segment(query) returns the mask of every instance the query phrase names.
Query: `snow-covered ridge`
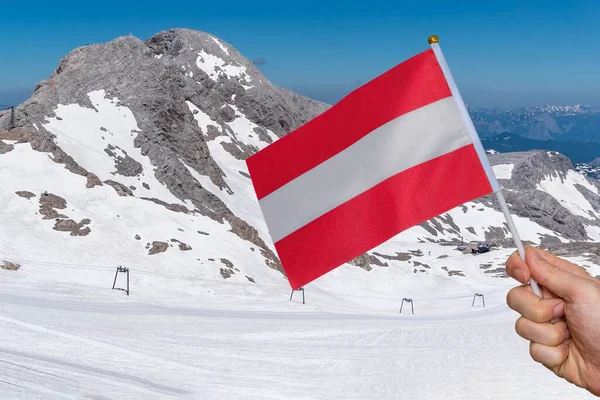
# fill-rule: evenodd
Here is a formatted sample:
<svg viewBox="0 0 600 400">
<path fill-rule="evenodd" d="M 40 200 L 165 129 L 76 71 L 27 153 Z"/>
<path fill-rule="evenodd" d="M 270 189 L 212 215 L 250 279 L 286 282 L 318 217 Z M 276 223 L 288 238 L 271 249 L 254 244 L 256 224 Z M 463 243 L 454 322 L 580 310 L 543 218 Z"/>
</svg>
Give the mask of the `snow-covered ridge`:
<svg viewBox="0 0 600 400">
<path fill-rule="evenodd" d="M 199 50 L 196 65 L 202 70 L 207 73 L 212 80 L 217 82 L 220 76 L 231 78 L 236 78 L 240 80 L 245 89 L 249 89 L 253 87 L 247 83 L 252 81 L 245 66 L 232 64 L 226 62 L 221 58 L 215 55 L 210 54 L 203 50 Z"/>
</svg>

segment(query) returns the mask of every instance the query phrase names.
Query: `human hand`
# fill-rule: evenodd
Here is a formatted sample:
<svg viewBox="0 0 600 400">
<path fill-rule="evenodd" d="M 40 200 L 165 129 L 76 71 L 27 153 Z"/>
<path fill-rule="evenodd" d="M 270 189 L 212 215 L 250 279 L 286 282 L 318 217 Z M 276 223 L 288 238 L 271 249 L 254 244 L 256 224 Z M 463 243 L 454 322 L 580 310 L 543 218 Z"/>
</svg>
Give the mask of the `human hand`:
<svg viewBox="0 0 600 400">
<path fill-rule="evenodd" d="M 530 354 L 535 361 L 544 365 L 558 376 L 600 397 L 600 281 L 588 274 L 583 268 L 540 249 L 527 247 L 525 251 L 526 262 L 523 262 L 517 253 L 510 256 L 506 264 L 507 273 L 524 285 L 511 289 L 507 296 L 507 303 L 509 307 L 522 315 L 516 322 L 516 332 L 522 337 L 530 341 Z M 543 287 L 541 299 L 533 294 L 528 283 L 532 277 Z"/>
</svg>

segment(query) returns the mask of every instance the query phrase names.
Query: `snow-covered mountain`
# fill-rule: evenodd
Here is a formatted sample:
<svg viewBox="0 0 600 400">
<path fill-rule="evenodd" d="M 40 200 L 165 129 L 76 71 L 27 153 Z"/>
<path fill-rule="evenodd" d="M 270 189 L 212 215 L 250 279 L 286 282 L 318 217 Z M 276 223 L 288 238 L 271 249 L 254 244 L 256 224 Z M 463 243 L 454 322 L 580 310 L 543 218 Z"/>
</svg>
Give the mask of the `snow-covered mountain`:
<svg viewBox="0 0 600 400">
<path fill-rule="evenodd" d="M 389 398 L 474 399 L 496 394 L 498 398 L 527 398 L 532 378 L 543 383 L 532 398 L 584 398 L 579 390 L 562 386 L 528 359 L 527 345 L 512 332 L 515 317 L 504 304 L 507 289 L 515 284 L 504 273 L 504 262 L 513 249 L 503 218 L 493 197 L 472 201 L 407 231 L 310 284 L 292 299 L 244 164 L 245 158 L 326 110 L 328 106 L 276 87 L 232 46 L 209 34 L 179 29 L 160 33 L 145 42 L 130 36 L 77 49 L 65 57 L 50 78 L 40 83 L 31 99 L 15 109 L 15 129 L 9 129 L 9 114 L 0 111 L 0 329 L 0 398 L 144 398 L 273 399 Z M 553 151 L 489 154 L 523 240 L 550 247 L 600 275 L 600 200 L 598 184 L 578 173 L 567 158 Z M 131 268 L 131 296 L 111 290 L 117 265 Z M 493 251 L 475 256 L 454 250 L 460 240 L 494 242 Z M 475 302 L 474 293 L 485 294 L 486 308 Z M 515 375 L 515 365 L 528 373 Z M 116 286 L 126 285 L 122 275 Z"/>
<path fill-rule="evenodd" d="M 49 79 L 39 84 L 33 97 L 15 109 L 16 128 L 0 133 L 1 224 L 0 231 L 0 258 L 94 265 L 139 265 L 154 271 L 202 271 L 202 277 L 230 279 L 251 284 L 258 279 L 285 279 L 255 197 L 244 160 L 252 154 L 322 112 L 327 106 L 274 86 L 251 63 L 228 44 L 209 34 L 186 30 L 173 30 L 160 33 L 145 42 L 132 37 L 121 37 L 109 43 L 82 47 L 67 55 Z M 582 177 L 565 157 L 553 152 L 490 155 L 524 239 L 535 243 L 600 240 L 600 198 L 597 184 Z M 413 269 L 398 254 L 394 243 L 453 242 L 464 240 L 487 240 L 510 245 L 510 237 L 493 196 L 469 203 L 399 235 L 396 239 L 351 262 L 366 269 L 392 265 Z M 0 114 L 0 126 L 7 126 L 7 113 Z"/>
</svg>

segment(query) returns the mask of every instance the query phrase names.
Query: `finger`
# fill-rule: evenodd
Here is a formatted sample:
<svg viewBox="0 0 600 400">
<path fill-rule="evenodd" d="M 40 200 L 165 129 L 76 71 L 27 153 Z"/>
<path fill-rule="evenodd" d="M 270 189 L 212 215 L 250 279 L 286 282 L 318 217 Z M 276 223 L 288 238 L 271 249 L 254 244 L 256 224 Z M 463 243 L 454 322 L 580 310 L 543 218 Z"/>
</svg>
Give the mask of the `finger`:
<svg viewBox="0 0 600 400">
<path fill-rule="evenodd" d="M 549 252 L 528 245 L 525 249 L 525 253 L 533 253 L 559 268 L 576 275 L 589 280 L 594 280 L 594 278 L 583 268 L 573 263 L 555 256 Z M 506 266 L 507 273 L 522 284 L 527 284 L 531 278 L 531 274 L 529 266 L 521 259 L 518 252 L 514 252 L 507 261 Z"/>
<path fill-rule="evenodd" d="M 566 271 L 551 263 L 541 256 L 540 253 L 530 248 L 526 253 L 526 261 L 532 277 L 541 285 L 562 298 L 570 302 L 581 292 L 583 288 L 593 282 L 589 280 L 570 272 Z"/>
<path fill-rule="evenodd" d="M 554 298 L 559 298 L 559 297 L 547 289 L 543 287 L 539 287 L 542 292 L 542 297 L 543 299 Z M 526 284 L 526 285 L 521 286 L 526 290 L 533 293 L 533 291 L 530 284 Z"/>
<path fill-rule="evenodd" d="M 526 252 L 535 252 L 545 260 L 561 269 L 572 273 L 583 278 L 590 279 L 594 279 L 585 269 L 575 264 L 563 259 L 558 257 L 547 251 L 537 248 L 531 247 L 526 248 Z"/>
<path fill-rule="evenodd" d="M 507 303 L 509 307 L 520 314 L 524 317 L 534 322 L 541 323 L 548 322 L 555 318 L 559 318 L 564 309 L 563 305 L 564 301 L 559 298 L 549 298 L 541 299 L 531 292 L 528 286 L 520 286 L 510 290 L 507 295 Z"/>
<path fill-rule="evenodd" d="M 563 321 L 560 320 L 554 323 L 537 323 L 523 317 L 520 317 L 515 324 L 515 331 L 523 338 L 533 342 L 548 346 L 556 346 L 564 342 L 568 337 L 568 333 L 567 324 Z"/>
<path fill-rule="evenodd" d="M 549 368 L 554 370 L 566 361 L 569 352 L 567 344 L 563 343 L 557 346 L 548 346 L 537 343 L 530 343 L 530 355 L 536 362 L 540 363 Z"/>
<path fill-rule="evenodd" d="M 520 258 L 519 252 L 514 252 L 508 259 L 506 263 L 506 270 L 509 276 L 510 276 L 518 281 L 523 284 L 527 284 L 530 279 L 530 275 L 529 268 L 525 262 Z"/>
</svg>

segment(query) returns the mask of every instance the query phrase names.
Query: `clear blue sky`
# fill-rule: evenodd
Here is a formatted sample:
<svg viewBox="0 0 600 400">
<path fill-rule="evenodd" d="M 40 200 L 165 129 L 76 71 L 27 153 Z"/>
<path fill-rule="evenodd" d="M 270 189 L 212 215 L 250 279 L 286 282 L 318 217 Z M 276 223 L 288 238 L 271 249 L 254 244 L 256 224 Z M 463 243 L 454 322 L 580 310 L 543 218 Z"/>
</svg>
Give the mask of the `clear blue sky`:
<svg viewBox="0 0 600 400">
<path fill-rule="evenodd" d="M 61 57 L 77 46 L 107 41 L 130 33 L 144 40 L 159 31 L 177 27 L 196 29 L 211 33 L 232 44 L 250 59 L 263 58 L 267 63 L 261 67 L 267 77 L 276 84 L 328 102 L 334 102 L 361 82 L 367 81 L 407 58 L 427 48 L 426 37 L 434 33 L 440 36 L 442 46 L 467 104 L 480 107 L 499 107 L 544 104 L 600 104 L 600 0 L 593 0 L 411 1 L 366 1 L 308 0 L 296 2 L 276 1 L 112 1 L 5 1 L 0 6 L 0 103 L 17 103 L 25 99 L 37 83 L 53 71 Z"/>
</svg>

